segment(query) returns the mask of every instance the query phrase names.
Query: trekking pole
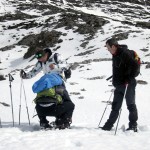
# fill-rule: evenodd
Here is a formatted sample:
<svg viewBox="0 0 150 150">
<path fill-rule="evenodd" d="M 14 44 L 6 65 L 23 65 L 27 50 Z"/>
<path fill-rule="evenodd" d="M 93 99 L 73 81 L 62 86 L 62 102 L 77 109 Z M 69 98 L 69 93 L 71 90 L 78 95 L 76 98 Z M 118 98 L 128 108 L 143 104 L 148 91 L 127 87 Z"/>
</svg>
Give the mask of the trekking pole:
<svg viewBox="0 0 150 150">
<path fill-rule="evenodd" d="M 10 105 L 4 102 L 0 102 L 0 104 L 1 104 L 6 107 L 10 107 Z"/>
<path fill-rule="evenodd" d="M 111 79 L 113 76 L 114 75 L 111 76 L 106 79 L 107 81 Z"/>
<path fill-rule="evenodd" d="M 22 92 L 22 81 L 23 79 L 21 77 L 21 81 L 20 92 L 20 98 L 19 111 L 19 124 L 20 126 L 20 122 L 21 110 L 21 104 Z"/>
<path fill-rule="evenodd" d="M 0 128 L 2 128 L 1 119 L 0 117 Z"/>
<path fill-rule="evenodd" d="M 9 84 L 10 90 L 11 101 L 12 111 L 12 116 L 13 126 L 14 128 L 14 117 L 13 104 L 12 95 L 12 91 L 11 87 L 12 87 L 11 83 L 14 79 L 11 74 L 7 74 L 9 75 L 9 79 L 10 85 Z"/>
<path fill-rule="evenodd" d="M 22 85 L 24 93 L 25 101 L 27 113 L 29 124 L 30 126 L 30 121 L 28 108 L 27 103 L 25 90 L 24 84 L 22 79 Z"/>
<path fill-rule="evenodd" d="M 115 131 L 115 136 L 118 128 L 118 126 L 119 122 L 122 110 L 122 108 L 120 108 L 118 119 Z M 124 101 L 126 94 L 128 86 L 128 83 L 125 88 L 124 96 L 123 97 L 123 101 Z M 122 101 L 122 103 L 123 103 L 123 102 Z"/>
<path fill-rule="evenodd" d="M 38 115 L 36 114 L 35 113 L 35 107 L 34 110 L 32 118 L 33 118 Z"/>
<path fill-rule="evenodd" d="M 114 90 L 112 90 L 111 94 L 108 101 L 107 102 L 106 106 L 103 113 L 99 123 L 98 126 L 99 129 L 100 125 L 100 124 L 106 111 L 109 104 L 111 98 L 113 94 Z"/>
</svg>

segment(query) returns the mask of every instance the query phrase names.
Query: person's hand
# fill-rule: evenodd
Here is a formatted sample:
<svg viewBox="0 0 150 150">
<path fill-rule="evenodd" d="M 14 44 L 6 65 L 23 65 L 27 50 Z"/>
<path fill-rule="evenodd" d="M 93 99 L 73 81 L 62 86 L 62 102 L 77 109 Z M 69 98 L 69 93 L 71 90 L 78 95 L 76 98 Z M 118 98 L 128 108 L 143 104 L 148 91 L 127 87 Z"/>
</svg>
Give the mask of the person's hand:
<svg viewBox="0 0 150 150">
<path fill-rule="evenodd" d="M 129 84 L 128 81 L 125 81 L 124 85 L 127 86 Z"/>
<path fill-rule="evenodd" d="M 21 70 L 20 72 L 20 76 L 22 79 L 26 79 L 26 74 L 24 70 Z"/>
<path fill-rule="evenodd" d="M 55 65 L 54 64 L 50 64 L 49 66 L 52 71 L 55 67 Z"/>
</svg>

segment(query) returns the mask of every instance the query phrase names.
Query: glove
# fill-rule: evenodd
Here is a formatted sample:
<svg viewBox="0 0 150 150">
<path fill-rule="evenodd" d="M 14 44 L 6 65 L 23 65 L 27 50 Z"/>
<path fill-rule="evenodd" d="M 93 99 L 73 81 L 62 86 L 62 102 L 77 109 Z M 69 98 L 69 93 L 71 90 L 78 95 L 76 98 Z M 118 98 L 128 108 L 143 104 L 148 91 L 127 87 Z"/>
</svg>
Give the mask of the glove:
<svg viewBox="0 0 150 150">
<path fill-rule="evenodd" d="M 65 70 L 64 69 L 65 78 L 67 79 L 71 77 L 71 69 L 69 68 Z"/>
<path fill-rule="evenodd" d="M 20 72 L 20 76 L 22 79 L 26 79 L 26 74 L 24 70 L 21 70 Z"/>
<path fill-rule="evenodd" d="M 125 86 L 129 84 L 130 84 L 131 80 L 132 79 L 128 76 L 126 76 L 124 84 Z"/>
</svg>

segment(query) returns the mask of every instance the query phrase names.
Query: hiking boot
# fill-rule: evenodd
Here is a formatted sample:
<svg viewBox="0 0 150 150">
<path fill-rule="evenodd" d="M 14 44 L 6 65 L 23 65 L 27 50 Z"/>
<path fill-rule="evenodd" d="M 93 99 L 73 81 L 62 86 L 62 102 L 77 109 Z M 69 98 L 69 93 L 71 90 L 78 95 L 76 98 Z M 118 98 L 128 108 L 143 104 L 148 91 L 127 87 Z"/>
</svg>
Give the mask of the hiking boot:
<svg viewBox="0 0 150 150">
<path fill-rule="evenodd" d="M 72 122 L 72 118 L 66 118 L 64 121 L 64 127 L 66 128 L 70 128 L 70 126 Z"/>
<path fill-rule="evenodd" d="M 65 129 L 70 128 L 70 124 L 68 123 L 64 123 L 60 125 L 57 125 L 57 128 L 61 130 Z"/>
<path fill-rule="evenodd" d="M 49 123 L 49 122 L 45 117 L 41 117 L 40 120 L 40 125 L 41 129 L 43 129 L 52 128 L 52 127 Z"/>
<path fill-rule="evenodd" d="M 129 128 L 126 129 L 126 131 L 127 131 L 131 130 L 135 132 L 138 132 L 137 125 L 137 123 L 135 122 L 131 122 L 133 123 L 129 122 Z"/>
<path fill-rule="evenodd" d="M 41 130 L 42 129 L 52 129 L 52 126 L 47 123 L 40 123 Z"/>
<path fill-rule="evenodd" d="M 69 128 L 71 123 L 72 123 L 72 120 L 70 118 L 64 119 L 57 118 L 55 122 L 56 126 L 56 128 L 61 129 L 59 130 Z"/>
<path fill-rule="evenodd" d="M 131 131 L 138 132 L 138 130 L 136 126 L 134 127 L 130 127 L 125 130 L 127 131 Z"/>
<path fill-rule="evenodd" d="M 111 130 L 113 126 L 112 123 L 108 122 L 107 121 L 103 127 L 101 127 L 102 130 L 109 131 Z"/>
<path fill-rule="evenodd" d="M 64 128 L 70 128 L 70 124 L 72 123 L 68 122 L 64 122 Z"/>
<path fill-rule="evenodd" d="M 64 123 L 62 119 L 60 118 L 56 118 L 55 123 L 55 128 L 58 129 L 63 129 L 64 127 Z"/>
<path fill-rule="evenodd" d="M 102 126 L 104 127 L 98 127 L 105 131 L 110 131 L 112 127 Z"/>
</svg>

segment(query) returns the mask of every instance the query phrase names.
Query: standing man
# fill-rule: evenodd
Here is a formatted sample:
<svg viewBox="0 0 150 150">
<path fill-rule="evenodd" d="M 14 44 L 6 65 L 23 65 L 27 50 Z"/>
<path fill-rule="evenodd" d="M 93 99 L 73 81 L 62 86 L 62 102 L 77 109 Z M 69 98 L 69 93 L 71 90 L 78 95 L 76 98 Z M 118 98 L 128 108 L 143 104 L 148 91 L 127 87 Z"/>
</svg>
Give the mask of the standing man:
<svg viewBox="0 0 150 150">
<path fill-rule="evenodd" d="M 133 59 L 126 45 L 119 45 L 117 41 L 113 38 L 106 41 L 106 46 L 108 50 L 112 55 L 112 62 L 113 78 L 112 80 L 114 88 L 115 86 L 114 96 L 112 104 L 112 109 L 109 118 L 105 124 L 102 128 L 102 130 L 110 131 L 112 129 L 113 125 L 116 121 L 118 117 L 120 108 L 121 108 L 126 87 L 127 85 L 127 88 L 126 95 L 125 95 L 127 107 L 129 111 L 129 128 L 126 130 L 132 130 L 135 132 L 137 132 L 137 123 L 138 117 L 137 108 L 135 102 L 135 93 L 136 83 L 137 85 L 135 78 L 136 74 L 137 64 Z"/>
<path fill-rule="evenodd" d="M 74 104 L 71 100 L 64 84 L 64 83 L 58 87 L 62 90 L 61 95 L 61 96 L 63 100 L 63 103 L 59 105 L 55 105 L 47 104 L 45 105 L 37 103 L 36 105 L 36 109 L 38 116 L 40 120 L 40 126 L 43 128 L 51 128 L 51 125 L 50 127 L 49 122 L 46 118 L 46 116 L 54 116 L 56 117 L 56 121 L 55 122 L 57 126 L 59 126 L 60 129 L 63 129 L 69 127 L 72 122 L 72 117 L 75 105 Z M 21 70 L 20 74 L 21 78 L 25 79 L 29 79 L 34 77 L 35 76 L 41 71 L 43 70 L 44 74 L 49 74 L 54 73 L 58 75 L 63 78 L 63 74 L 65 70 L 66 68 L 67 70 L 67 65 L 59 58 L 59 54 L 55 53 L 56 54 L 52 54 L 51 50 L 47 48 L 48 49 L 43 49 L 45 50 L 40 49 L 36 52 L 35 56 L 37 59 L 38 60 L 34 67 L 33 66 L 32 70 L 26 73 L 24 70 Z"/>
</svg>

